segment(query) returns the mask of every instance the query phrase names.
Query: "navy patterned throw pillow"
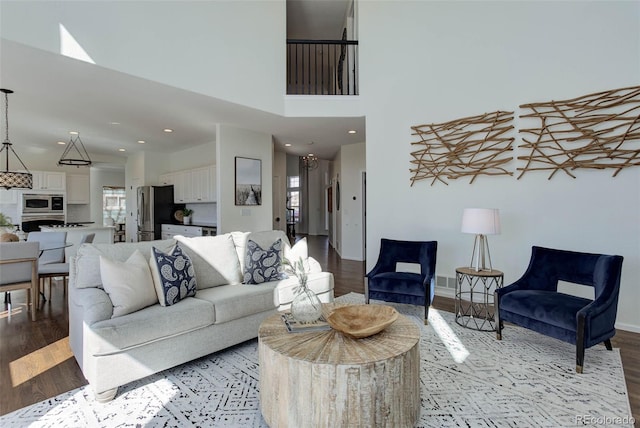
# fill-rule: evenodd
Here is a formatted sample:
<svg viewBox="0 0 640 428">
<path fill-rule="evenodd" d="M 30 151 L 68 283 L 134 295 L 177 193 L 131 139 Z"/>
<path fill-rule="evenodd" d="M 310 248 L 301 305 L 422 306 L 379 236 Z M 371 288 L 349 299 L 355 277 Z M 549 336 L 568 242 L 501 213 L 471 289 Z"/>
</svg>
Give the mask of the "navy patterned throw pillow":
<svg viewBox="0 0 640 428">
<path fill-rule="evenodd" d="M 260 284 L 266 282 L 278 280 L 284 278 L 283 269 L 281 262 L 282 240 L 279 239 L 267 250 L 262 249 L 257 243 L 249 239 L 246 246 L 247 250 L 245 260 L 243 283 L 248 284 Z"/>
<path fill-rule="evenodd" d="M 156 293 L 159 301 L 162 306 L 169 306 L 174 304 L 187 297 L 195 296 L 196 292 L 196 281 L 194 269 L 191 261 L 187 255 L 184 253 L 178 244 L 170 254 L 166 254 L 153 246 L 150 264 Z"/>
</svg>

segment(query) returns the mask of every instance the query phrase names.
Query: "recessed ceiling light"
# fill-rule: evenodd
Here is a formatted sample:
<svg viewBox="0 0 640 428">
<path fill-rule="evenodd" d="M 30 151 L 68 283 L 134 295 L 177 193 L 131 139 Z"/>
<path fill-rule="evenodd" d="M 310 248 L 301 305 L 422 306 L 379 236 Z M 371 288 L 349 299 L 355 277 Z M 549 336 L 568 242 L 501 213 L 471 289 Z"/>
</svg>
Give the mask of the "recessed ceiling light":
<svg viewBox="0 0 640 428">
<path fill-rule="evenodd" d="M 172 133 L 173 131 L 173 129 L 167 128 L 166 128 L 162 130 L 166 133 Z"/>
<path fill-rule="evenodd" d="M 115 122 L 110 122 L 111 125 L 120 125 L 120 122 L 117 122 L 113 121 Z"/>
<path fill-rule="evenodd" d="M 123 152 L 127 151 L 125 150 L 127 149 L 121 148 L 119 149 L 118 150 L 118 151 Z"/>
<path fill-rule="evenodd" d="M 355 134 L 358 132 L 355 130 L 349 130 L 348 133 L 351 134 Z"/>
<path fill-rule="evenodd" d="M 293 146 L 289 143 L 284 144 L 285 147 L 289 147 Z"/>
<path fill-rule="evenodd" d="M 137 142 L 140 144 L 145 144 L 145 141 L 143 140 L 138 140 Z"/>
<path fill-rule="evenodd" d="M 308 157 L 309 156 L 311 157 L 315 155 L 312 153 L 308 153 Z"/>
<path fill-rule="evenodd" d="M 60 145 L 64 145 L 67 143 L 63 141 L 58 141 L 57 144 Z"/>
<path fill-rule="evenodd" d="M 72 135 L 77 135 L 80 133 L 77 131 L 70 131 L 69 133 Z"/>
</svg>

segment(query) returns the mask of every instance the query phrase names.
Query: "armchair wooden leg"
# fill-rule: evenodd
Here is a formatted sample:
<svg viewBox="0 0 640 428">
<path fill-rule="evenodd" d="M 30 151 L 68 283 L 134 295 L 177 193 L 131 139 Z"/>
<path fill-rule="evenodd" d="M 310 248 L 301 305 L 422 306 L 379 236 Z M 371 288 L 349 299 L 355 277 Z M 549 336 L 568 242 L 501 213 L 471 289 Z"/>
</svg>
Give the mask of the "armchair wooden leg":
<svg viewBox="0 0 640 428">
<path fill-rule="evenodd" d="M 364 279 L 364 288 L 365 304 L 369 304 L 369 294 L 368 283 L 368 279 L 366 276 Z"/>
<path fill-rule="evenodd" d="M 608 339 L 604 341 L 604 344 L 607 350 L 612 351 L 613 348 L 612 347 L 610 339 Z"/>
<path fill-rule="evenodd" d="M 499 307 L 499 301 L 497 293 L 494 293 L 494 312 L 495 310 L 494 316 L 495 320 L 496 336 L 497 340 L 502 340 L 502 334 L 501 334 L 503 327 L 503 323 L 500 318 Z"/>
<path fill-rule="evenodd" d="M 576 372 L 580 374 L 583 373 L 584 357 L 585 350 L 584 343 L 584 330 L 585 318 L 580 316 L 578 318 L 576 336 Z"/>
<path fill-rule="evenodd" d="M 424 321 L 424 325 L 428 325 L 428 321 L 429 307 L 428 305 L 425 305 L 425 312 Z"/>
</svg>

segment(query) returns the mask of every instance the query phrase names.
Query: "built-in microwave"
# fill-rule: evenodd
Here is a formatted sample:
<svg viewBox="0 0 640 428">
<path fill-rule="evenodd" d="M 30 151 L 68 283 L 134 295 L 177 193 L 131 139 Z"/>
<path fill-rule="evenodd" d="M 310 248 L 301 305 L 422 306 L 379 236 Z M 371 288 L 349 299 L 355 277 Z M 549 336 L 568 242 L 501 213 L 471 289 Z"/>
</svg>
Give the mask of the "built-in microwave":
<svg viewBox="0 0 640 428">
<path fill-rule="evenodd" d="M 22 213 L 64 213 L 64 196 L 61 194 L 28 194 L 26 193 L 22 195 Z"/>
</svg>

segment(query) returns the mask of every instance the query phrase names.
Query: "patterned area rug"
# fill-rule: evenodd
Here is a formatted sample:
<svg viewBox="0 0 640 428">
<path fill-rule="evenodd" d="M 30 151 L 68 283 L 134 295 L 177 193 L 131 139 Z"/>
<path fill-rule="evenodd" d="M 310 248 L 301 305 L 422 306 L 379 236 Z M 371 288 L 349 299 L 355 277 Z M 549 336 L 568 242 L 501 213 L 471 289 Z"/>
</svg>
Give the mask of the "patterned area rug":
<svg viewBox="0 0 640 428">
<path fill-rule="evenodd" d="M 575 352 L 573 346 L 514 326 L 508 326 L 503 332 L 503 341 L 496 341 L 494 333 L 475 331 L 458 326 L 451 313 L 430 310 L 430 324 L 424 327 L 421 317 L 422 308 L 405 305 L 393 305 L 401 312 L 412 317 L 421 330 L 421 412 L 417 427 L 562 427 L 589 425 L 594 426 L 633 426 L 619 350 L 607 351 L 602 345 L 586 350 L 584 375 L 575 374 Z M 197 427 L 266 427 L 260 413 L 257 339 L 239 345 L 132 383 L 120 388 L 118 396 L 108 404 L 96 403 L 89 388 L 83 387 L 16 411 L 0 418 L 1 427 Z M 363 295 L 352 293 L 336 300 L 349 303 L 364 303 Z"/>
</svg>

